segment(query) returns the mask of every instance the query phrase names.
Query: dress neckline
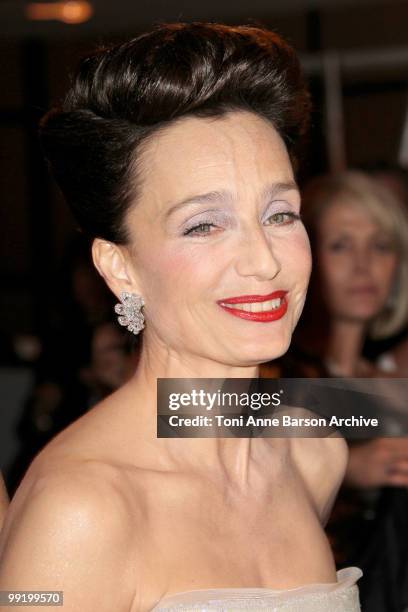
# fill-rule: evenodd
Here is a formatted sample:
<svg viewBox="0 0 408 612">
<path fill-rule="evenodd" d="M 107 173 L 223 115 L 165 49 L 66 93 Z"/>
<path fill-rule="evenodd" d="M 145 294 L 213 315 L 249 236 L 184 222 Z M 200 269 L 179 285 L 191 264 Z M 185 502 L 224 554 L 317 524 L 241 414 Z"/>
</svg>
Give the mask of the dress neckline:
<svg viewBox="0 0 408 612">
<path fill-rule="evenodd" d="M 267 597 L 269 596 L 279 600 L 281 597 L 288 598 L 310 593 L 329 592 L 333 592 L 351 587 L 360 579 L 363 574 L 360 568 L 356 567 L 349 567 L 336 571 L 337 582 L 327 583 L 312 583 L 289 589 L 275 589 L 259 587 L 227 587 L 189 590 L 171 594 L 159 600 L 153 610 L 159 609 L 163 604 L 182 603 L 184 599 L 188 600 L 191 597 L 199 597 L 201 600 L 215 597 L 219 599 L 224 597 L 227 598 L 235 595 L 241 598 Z"/>
</svg>

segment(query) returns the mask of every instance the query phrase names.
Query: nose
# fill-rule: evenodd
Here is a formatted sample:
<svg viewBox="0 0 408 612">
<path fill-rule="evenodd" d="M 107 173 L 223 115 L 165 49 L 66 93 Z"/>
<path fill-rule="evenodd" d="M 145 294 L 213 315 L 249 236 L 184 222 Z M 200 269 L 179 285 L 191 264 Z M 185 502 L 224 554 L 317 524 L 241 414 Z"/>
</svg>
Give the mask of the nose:
<svg viewBox="0 0 408 612">
<path fill-rule="evenodd" d="M 371 264 L 371 253 L 369 248 L 355 248 L 353 259 L 354 269 L 355 272 L 365 273 L 369 271 Z"/>
<path fill-rule="evenodd" d="M 266 237 L 261 227 L 257 227 L 250 230 L 248 228 L 242 232 L 242 237 L 237 247 L 236 260 L 236 271 L 241 276 L 251 276 L 261 280 L 269 280 L 274 278 L 281 271 L 281 264 L 270 239 Z"/>
</svg>

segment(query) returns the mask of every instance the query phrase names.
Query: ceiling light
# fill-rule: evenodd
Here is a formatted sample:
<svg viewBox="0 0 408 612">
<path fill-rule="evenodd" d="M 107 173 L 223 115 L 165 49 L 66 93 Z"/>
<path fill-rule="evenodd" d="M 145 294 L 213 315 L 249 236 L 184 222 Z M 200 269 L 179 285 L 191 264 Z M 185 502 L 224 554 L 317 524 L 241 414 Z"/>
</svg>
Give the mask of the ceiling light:
<svg viewBox="0 0 408 612">
<path fill-rule="evenodd" d="M 26 5 L 25 13 L 28 19 L 41 21 L 48 20 L 55 20 L 70 24 L 77 24 L 89 20 L 93 13 L 93 9 L 89 1 L 83 0 L 68 0 L 64 2 L 33 2 Z"/>
</svg>

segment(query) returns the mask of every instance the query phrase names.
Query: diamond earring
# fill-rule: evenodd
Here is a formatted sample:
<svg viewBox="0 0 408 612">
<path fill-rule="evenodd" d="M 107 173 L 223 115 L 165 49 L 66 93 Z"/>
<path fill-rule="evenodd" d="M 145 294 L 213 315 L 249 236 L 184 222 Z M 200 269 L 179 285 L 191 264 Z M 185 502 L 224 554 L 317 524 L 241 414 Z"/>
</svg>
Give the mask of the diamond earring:
<svg viewBox="0 0 408 612">
<path fill-rule="evenodd" d="M 122 303 L 115 304 L 114 311 L 119 315 L 118 320 L 119 324 L 127 327 L 127 329 L 136 335 L 144 328 L 144 316 L 141 309 L 144 304 L 143 298 L 137 294 L 125 292 L 121 292 L 120 297 Z"/>
</svg>

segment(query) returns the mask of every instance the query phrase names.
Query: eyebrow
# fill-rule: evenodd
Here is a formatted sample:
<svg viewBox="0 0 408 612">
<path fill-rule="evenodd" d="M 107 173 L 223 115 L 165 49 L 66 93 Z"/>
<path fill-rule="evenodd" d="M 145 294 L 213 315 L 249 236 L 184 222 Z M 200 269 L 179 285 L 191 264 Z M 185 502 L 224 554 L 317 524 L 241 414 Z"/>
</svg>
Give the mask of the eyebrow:
<svg viewBox="0 0 408 612">
<path fill-rule="evenodd" d="M 205 204 L 219 202 L 229 204 L 231 204 L 234 198 L 232 193 L 224 190 L 219 191 L 215 190 L 206 193 L 193 195 L 186 198 L 174 204 L 166 211 L 165 216 L 167 218 L 176 211 L 188 205 L 195 204 Z M 295 181 L 290 181 L 288 182 L 277 182 L 269 185 L 262 191 L 262 200 L 269 200 L 282 193 L 293 190 L 299 192 L 299 189 Z"/>
</svg>

